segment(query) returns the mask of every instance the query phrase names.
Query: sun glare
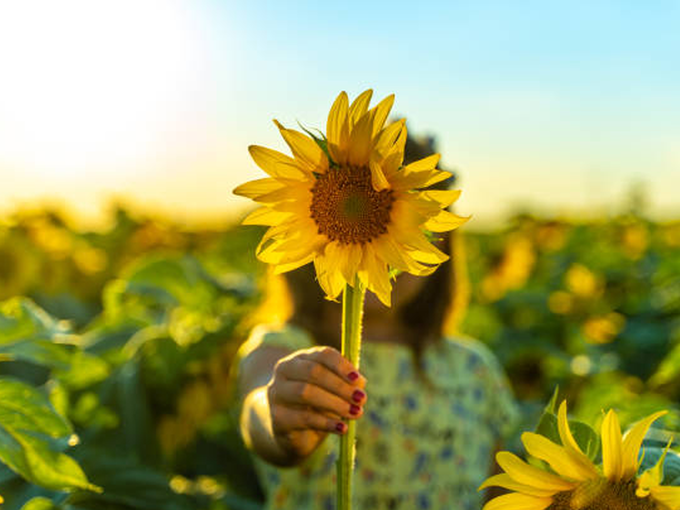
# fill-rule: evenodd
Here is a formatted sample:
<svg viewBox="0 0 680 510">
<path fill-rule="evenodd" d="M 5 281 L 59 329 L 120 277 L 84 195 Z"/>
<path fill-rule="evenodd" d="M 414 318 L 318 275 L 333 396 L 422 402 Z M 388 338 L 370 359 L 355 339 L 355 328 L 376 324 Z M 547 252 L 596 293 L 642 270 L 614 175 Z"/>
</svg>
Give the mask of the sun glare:
<svg viewBox="0 0 680 510">
<path fill-rule="evenodd" d="M 199 93 L 203 62 L 200 35 L 184 3 L 168 0 L 120 0 L 110 1 L 68 0 L 62 1 L 10 0 L 0 4 L 0 163 L 24 171 L 47 176 L 72 176 L 112 172 L 138 167 L 146 160 L 155 158 L 164 145 L 170 144 L 184 118 L 192 115 L 193 101 Z"/>
</svg>

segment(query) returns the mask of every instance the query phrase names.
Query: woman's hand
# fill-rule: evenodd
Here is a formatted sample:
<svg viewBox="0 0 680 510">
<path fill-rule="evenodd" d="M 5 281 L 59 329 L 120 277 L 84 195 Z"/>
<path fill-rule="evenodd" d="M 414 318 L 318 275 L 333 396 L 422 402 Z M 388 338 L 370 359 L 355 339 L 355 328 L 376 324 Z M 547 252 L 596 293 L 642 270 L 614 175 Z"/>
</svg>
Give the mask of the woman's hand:
<svg viewBox="0 0 680 510">
<path fill-rule="evenodd" d="M 266 386 L 267 397 L 269 402 L 272 430 L 275 440 L 282 449 L 297 458 L 304 458 L 311 454 L 328 433 L 345 434 L 347 426 L 342 419 L 356 419 L 362 416 L 363 409 L 367 396 L 364 390 L 366 381 L 356 368 L 334 348 L 324 346 L 296 351 L 278 361 L 274 367 L 270 381 Z"/>
</svg>

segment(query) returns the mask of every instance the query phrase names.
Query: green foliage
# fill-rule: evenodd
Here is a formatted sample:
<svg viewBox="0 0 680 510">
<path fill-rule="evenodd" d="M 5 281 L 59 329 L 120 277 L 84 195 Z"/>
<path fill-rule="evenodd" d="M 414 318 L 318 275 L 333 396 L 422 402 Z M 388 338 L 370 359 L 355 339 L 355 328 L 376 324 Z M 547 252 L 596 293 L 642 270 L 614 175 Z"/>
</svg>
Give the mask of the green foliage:
<svg viewBox="0 0 680 510">
<path fill-rule="evenodd" d="M 69 490 L 78 489 L 99 490 L 96 486 L 89 483 L 84 473 L 76 461 L 56 449 L 54 444 L 48 438 L 67 438 L 73 432 L 70 424 L 52 408 L 46 396 L 34 388 L 21 382 L 7 378 L 0 378 L 0 460 L 28 480 L 43 487 L 58 490 Z"/>
<path fill-rule="evenodd" d="M 247 318 L 259 303 L 262 269 L 253 255 L 263 229 L 256 227 L 188 230 L 157 219 L 136 218 L 120 208 L 109 231 L 80 233 L 52 212 L 20 215 L 0 227 L 0 465 L 0 491 L 7 510 L 260 509 L 262 498 L 248 455 L 238 436 L 229 370 L 237 348 L 247 332 Z M 544 220 L 524 215 L 515 217 L 508 228 L 494 232 L 463 231 L 469 266 L 471 298 L 461 330 L 489 344 L 503 365 L 526 414 L 524 421 L 548 438 L 558 441 L 556 392 L 547 408 L 542 407 L 558 384 L 570 405 L 570 426 L 579 445 L 594 460 L 599 456 L 599 423 L 604 409 L 615 408 L 625 427 L 661 408 L 673 411 L 663 419 L 664 434 L 680 430 L 677 408 L 680 394 L 680 223 L 655 223 L 638 216 L 614 217 L 603 223 Z M 680 484 L 677 444 L 667 455 L 664 475 L 668 483 Z M 643 467 L 657 460 L 666 442 L 647 438 Z"/>
<path fill-rule="evenodd" d="M 34 298 L 14 297 L 0 303 L 0 462 L 0 490 L 8 510 L 180 509 L 242 507 L 259 508 L 260 494 L 248 458 L 238 436 L 229 404 L 231 396 L 230 362 L 242 334 L 236 328 L 258 302 L 257 270 L 252 255 L 257 236 L 246 232 L 183 232 L 152 222 L 139 222 L 121 212 L 113 229 L 106 234 L 81 234 L 71 230 L 55 218 L 31 218 L 25 239 L 19 228 L 3 234 L 0 227 L 0 252 L 5 238 L 24 239 L 23 249 L 57 276 L 55 285 L 29 280 L 15 282 L 17 290 Z M 54 253 L 32 238 L 51 243 L 49 235 L 71 244 L 73 263 L 66 268 L 52 259 L 64 260 L 64 252 Z M 187 476 L 200 478 L 189 491 L 170 481 Z M 13 276 L 23 260 L 18 256 L 12 259 L 12 271 L 0 272 L 0 278 Z M 224 474 L 232 471 L 245 487 L 231 486 Z M 36 300 L 62 315 L 56 317 L 37 304 Z M 205 482 L 208 470 L 215 482 Z M 195 458 L 196 452 L 203 452 L 203 461 Z"/>
</svg>

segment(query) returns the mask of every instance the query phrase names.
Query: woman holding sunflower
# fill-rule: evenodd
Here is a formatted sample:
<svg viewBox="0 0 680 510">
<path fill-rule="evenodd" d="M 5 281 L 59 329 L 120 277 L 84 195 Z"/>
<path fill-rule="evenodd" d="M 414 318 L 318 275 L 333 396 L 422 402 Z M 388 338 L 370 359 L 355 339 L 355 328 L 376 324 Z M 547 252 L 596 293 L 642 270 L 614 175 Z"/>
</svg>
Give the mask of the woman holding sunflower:
<svg viewBox="0 0 680 510">
<path fill-rule="evenodd" d="M 346 94 L 340 94 L 329 114 L 326 139 L 321 140 L 278 126 L 294 157 L 259 147 L 250 147 L 252 157 L 272 178 L 253 181 L 234 190 L 262 204 L 243 223 L 262 224 L 270 227 L 258 248 L 258 257 L 286 274 L 294 313 L 282 328 L 257 327 L 240 352 L 239 387 L 242 399 L 241 428 L 246 443 L 256 454 L 269 509 L 334 509 L 336 482 L 335 462 L 338 436 L 346 435 L 348 421 L 358 422 L 355 497 L 356 508 L 387 509 L 479 509 L 482 503 L 475 488 L 490 473 L 493 453 L 514 418 L 514 405 L 504 378 L 492 354 L 475 341 L 444 337 L 444 323 L 454 295 L 448 232 L 466 221 L 445 209 L 458 198 L 459 192 L 431 186 L 450 180 L 451 174 L 437 169 L 438 155 L 405 164 L 406 128 L 403 120 L 384 126 L 394 98 L 390 96 L 369 111 L 371 91 L 364 92 L 350 106 Z M 339 354 L 340 306 L 333 301 L 347 285 L 371 291 L 366 301 L 361 370 Z M 438 232 L 438 246 L 431 244 L 426 232 Z M 318 292 L 310 262 L 324 293 Z M 442 265 L 427 281 L 414 277 L 429 275 Z M 273 466 L 296 466 L 292 469 L 278 469 Z"/>
</svg>

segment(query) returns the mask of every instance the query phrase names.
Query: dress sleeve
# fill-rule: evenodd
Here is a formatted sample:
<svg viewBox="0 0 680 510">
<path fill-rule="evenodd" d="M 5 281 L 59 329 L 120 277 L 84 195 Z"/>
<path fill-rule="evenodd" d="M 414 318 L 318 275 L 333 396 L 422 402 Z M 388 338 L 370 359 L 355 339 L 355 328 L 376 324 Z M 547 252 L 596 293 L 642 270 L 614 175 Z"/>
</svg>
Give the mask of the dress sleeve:
<svg viewBox="0 0 680 510">
<path fill-rule="evenodd" d="M 236 358 L 237 363 L 239 363 L 255 350 L 261 347 L 266 346 L 278 347 L 288 349 L 292 352 L 296 350 L 309 348 L 315 345 L 311 337 L 303 330 L 294 326 L 286 325 L 279 327 L 275 327 L 268 325 L 259 325 L 253 329 L 248 339 L 242 344 L 238 350 Z"/>
</svg>

